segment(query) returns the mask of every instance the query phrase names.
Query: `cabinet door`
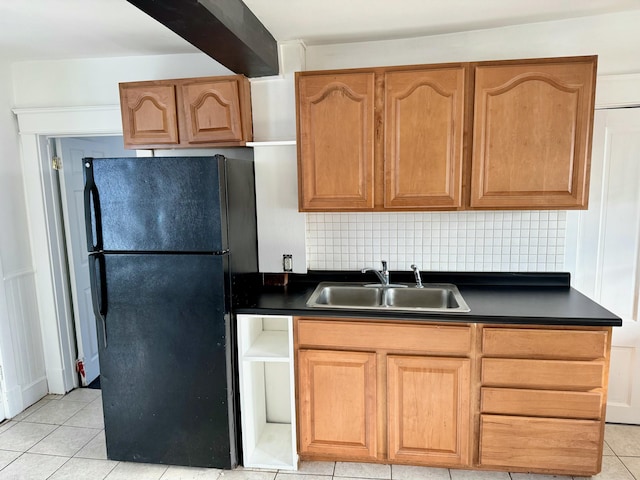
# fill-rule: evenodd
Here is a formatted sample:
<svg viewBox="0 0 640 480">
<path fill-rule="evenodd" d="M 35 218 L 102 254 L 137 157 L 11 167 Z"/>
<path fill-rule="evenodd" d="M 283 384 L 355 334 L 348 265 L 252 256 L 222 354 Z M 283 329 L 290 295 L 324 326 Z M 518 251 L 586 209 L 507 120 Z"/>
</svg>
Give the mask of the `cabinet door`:
<svg viewBox="0 0 640 480">
<path fill-rule="evenodd" d="M 539 62 L 511 64 L 485 64 L 475 67 L 475 80 L 471 207 L 520 208 L 587 208 L 589 165 L 594 106 L 595 78 L 595 57 L 573 61 L 563 59 L 563 63 Z"/>
<path fill-rule="evenodd" d="M 349 74 L 322 74 L 297 77 L 299 207 L 301 211 L 328 210 L 369 210 L 374 208 L 374 73 L 353 73 Z"/>
<path fill-rule="evenodd" d="M 457 208 L 462 207 L 463 135 L 465 118 L 464 97 L 466 68 L 460 66 L 453 68 L 431 69 L 411 71 L 393 71 L 385 73 L 385 185 L 384 208 L 431 208 Z"/>
<path fill-rule="evenodd" d="M 312 454 L 339 459 L 372 459 L 376 457 L 376 357 L 374 353 L 348 352 L 317 350 L 300 350 L 298 356 L 299 440 L 301 454 Z"/>
<path fill-rule="evenodd" d="M 469 451 L 471 418 L 470 413 L 470 360 L 465 358 L 449 358 L 406 356 L 387 356 L 387 383 L 389 460 L 430 465 L 444 464 L 449 465 L 455 464 L 466 465 L 470 464 Z"/>
<path fill-rule="evenodd" d="M 243 140 L 243 129 L 240 105 L 240 85 L 236 78 L 218 80 L 202 79 L 182 82 L 180 86 L 182 97 L 182 112 L 184 123 L 185 141 L 191 144 L 196 144 L 218 142 L 238 142 Z"/>
<path fill-rule="evenodd" d="M 134 148 L 141 145 L 175 145 L 179 143 L 176 109 L 176 94 L 174 84 L 149 83 L 123 84 L 119 85 L 124 142 L 126 148 Z"/>
</svg>

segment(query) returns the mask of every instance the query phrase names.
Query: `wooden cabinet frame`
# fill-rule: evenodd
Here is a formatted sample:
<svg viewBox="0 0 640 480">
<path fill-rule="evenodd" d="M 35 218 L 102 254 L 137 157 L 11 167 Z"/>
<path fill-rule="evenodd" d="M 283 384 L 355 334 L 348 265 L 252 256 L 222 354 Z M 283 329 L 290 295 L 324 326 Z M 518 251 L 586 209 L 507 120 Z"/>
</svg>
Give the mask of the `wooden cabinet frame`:
<svg viewBox="0 0 640 480">
<path fill-rule="evenodd" d="M 587 209 L 588 203 L 590 156 L 595 100 L 596 56 L 570 57 L 300 72 L 296 72 L 296 90 L 299 202 L 299 211 L 402 211 L 500 209 Z"/>
<path fill-rule="evenodd" d="M 294 338 L 296 354 L 298 413 L 298 449 L 302 459 L 325 459 L 422 465 L 467 466 L 471 464 L 473 447 L 471 431 L 474 417 L 472 413 L 471 373 L 474 360 L 469 357 L 473 343 L 473 329 L 465 325 L 432 325 L 428 324 L 377 322 L 295 317 Z M 333 400 L 322 400 L 331 390 L 314 393 L 306 386 L 319 386 L 311 379 L 317 365 L 325 367 L 324 376 L 332 369 L 345 377 L 345 369 L 353 372 L 352 381 L 339 391 L 349 391 L 353 402 L 358 399 L 356 408 L 348 407 L 352 412 L 351 421 L 365 410 L 371 413 L 371 417 L 350 424 L 343 433 L 340 425 L 333 423 L 330 433 L 336 440 L 318 437 L 314 423 L 321 418 L 328 418 L 328 406 Z M 411 411 L 402 411 L 407 402 L 421 401 L 427 411 L 415 422 Z M 420 395 L 403 382 L 407 377 L 420 378 L 422 387 L 429 387 L 430 392 Z M 446 412 L 449 421 L 441 422 L 431 419 Z M 319 409 L 315 409 L 315 401 L 320 403 Z M 350 434 L 356 437 L 343 441 Z M 423 430 L 432 432 L 425 436 Z"/>
<path fill-rule="evenodd" d="M 120 83 L 119 87 L 124 140 L 125 148 L 138 149 L 217 147 L 226 146 L 243 146 L 252 139 L 252 121 L 250 87 L 248 79 L 240 74 L 228 76 L 191 78 L 164 80 Z"/>
<path fill-rule="evenodd" d="M 376 417 L 368 419 L 368 428 L 377 428 L 375 456 L 368 448 L 366 455 L 347 455 L 339 449 L 314 452 L 304 446 L 303 432 L 299 431 L 298 442 L 301 458 L 309 460 L 344 460 L 503 471 L 586 476 L 597 474 L 601 469 L 611 341 L 611 327 L 585 327 L 413 322 L 407 320 L 294 317 L 294 342 L 297 359 L 304 352 L 329 352 L 332 359 L 367 358 L 366 364 L 376 366 L 374 393 L 367 398 L 376 403 Z M 442 397 L 447 382 L 459 384 L 455 409 L 439 406 L 443 414 L 462 422 L 455 434 L 446 438 L 432 449 L 423 441 L 423 448 L 415 448 L 423 431 L 437 426 L 410 428 L 402 439 L 402 401 L 415 397 L 416 385 L 433 385 L 433 395 Z M 298 402 L 308 402 L 307 381 L 298 370 L 296 387 Z M 550 368 L 559 369 L 571 378 L 566 383 L 559 378 L 546 381 L 544 374 Z M 298 411 L 298 425 L 303 428 L 305 414 L 302 406 Z M 406 414 L 417 420 L 428 415 L 412 415 L 410 406 Z M 551 443 L 544 441 L 550 433 L 554 439 Z M 496 365 L 506 368 L 506 373 L 496 369 Z M 404 380 L 415 384 L 402 385 Z M 560 348 L 567 341 L 567 348 Z"/>
<path fill-rule="evenodd" d="M 474 105 L 471 192 L 470 204 L 471 208 L 530 208 L 534 209 L 555 208 L 560 209 L 587 208 L 588 200 L 590 156 L 595 99 L 596 66 L 593 57 L 512 61 L 508 62 L 483 62 L 474 64 Z"/>
<path fill-rule="evenodd" d="M 299 207 L 300 211 L 388 211 L 461 209 L 464 203 L 467 172 L 466 136 L 469 106 L 465 93 L 469 80 L 469 69 L 464 63 L 296 73 L 296 95 L 298 151 Z"/>
</svg>

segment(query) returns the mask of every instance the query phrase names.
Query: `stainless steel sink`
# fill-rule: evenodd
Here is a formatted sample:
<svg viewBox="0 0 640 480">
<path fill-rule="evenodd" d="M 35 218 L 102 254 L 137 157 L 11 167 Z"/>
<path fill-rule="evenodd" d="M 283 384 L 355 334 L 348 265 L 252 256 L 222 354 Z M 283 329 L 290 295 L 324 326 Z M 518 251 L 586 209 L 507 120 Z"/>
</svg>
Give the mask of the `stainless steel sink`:
<svg viewBox="0 0 640 480">
<path fill-rule="evenodd" d="M 382 301 L 382 289 L 360 285 L 345 285 L 327 284 L 323 282 L 319 284 L 307 303 L 308 306 L 319 306 L 342 307 L 346 308 L 351 307 L 363 308 L 361 307 L 373 308 L 378 307 Z"/>
<path fill-rule="evenodd" d="M 385 287 L 368 283 L 344 283 L 322 282 L 317 287 L 307 301 L 306 305 L 310 307 L 345 309 L 362 309 L 439 312 L 466 312 L 471 311 L 456 286 L 452 284 L 424 284 L 424 288 L 420 288 L 407 284 L 397 284 Z"/>
</svg>

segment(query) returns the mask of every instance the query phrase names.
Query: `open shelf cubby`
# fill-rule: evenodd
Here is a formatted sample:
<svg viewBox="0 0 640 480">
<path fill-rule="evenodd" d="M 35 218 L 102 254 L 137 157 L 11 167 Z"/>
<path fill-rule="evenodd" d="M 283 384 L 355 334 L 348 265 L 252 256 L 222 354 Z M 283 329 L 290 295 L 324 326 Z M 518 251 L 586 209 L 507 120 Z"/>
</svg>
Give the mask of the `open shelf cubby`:
<svg viewBox="0 0 640 480">
<path fill-rule="evenodd" d="M 296 470 L 298 462 L 295 435 L 295 410 L 293 356 L 292 318 L 283 316 L 238 315 L 237 327 L 238 331 L 240 390 L 243 442 L 243 463 L 244 467 L 263 468 L 271 468 Z"/>
</svg>

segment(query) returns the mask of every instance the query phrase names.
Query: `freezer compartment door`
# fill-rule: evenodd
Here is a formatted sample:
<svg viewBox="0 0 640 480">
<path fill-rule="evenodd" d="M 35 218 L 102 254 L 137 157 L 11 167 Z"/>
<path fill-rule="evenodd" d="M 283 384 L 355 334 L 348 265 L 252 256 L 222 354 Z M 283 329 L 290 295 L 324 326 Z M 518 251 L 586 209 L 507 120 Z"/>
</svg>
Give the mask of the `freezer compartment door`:
<svg viewBox="0 0 640 480">
<path fill-rule="evenodd" d="M 234 415 L 230 352 L 230 319 L 225 304 L 225 256 L 201 255 L 104 255 L 103 275 L 109 302 L 104 318 L 107 341 L 99 340 L 102 394 L 108 457 L 114 460 L 207 467 L 230 468 L 235 465 L 235 433 L 231 425 Z M 97 330 L 102 336 L 102 323 Z"/>
<path fill-rule="evenodd" d="M 225 160 L 222 156 L 208 157 L 108 158 L 84 158 L 85 190 L 85 211 L 88 247 L 89 251 L 194 252 L 225 251 L 227 230 L 226 221 Z"/>
</svg>

